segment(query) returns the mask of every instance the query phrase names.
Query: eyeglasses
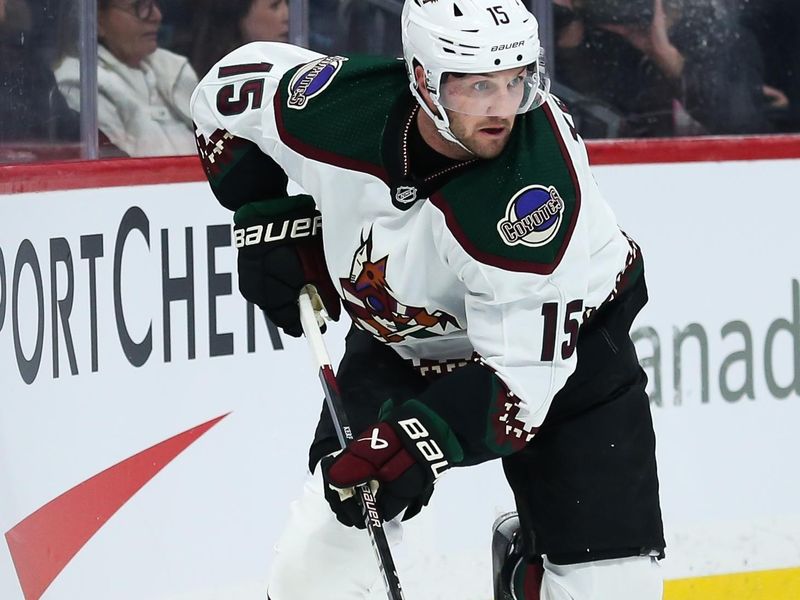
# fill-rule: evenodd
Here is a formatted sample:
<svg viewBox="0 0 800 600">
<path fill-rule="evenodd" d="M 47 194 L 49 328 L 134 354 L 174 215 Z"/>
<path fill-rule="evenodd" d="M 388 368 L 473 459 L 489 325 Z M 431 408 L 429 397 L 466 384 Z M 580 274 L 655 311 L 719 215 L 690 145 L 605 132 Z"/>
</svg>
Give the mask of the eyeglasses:
<svg viewBox="0 0 800 600">
<path fill-rule="evenodd" d="M 114 3 L 111 4 L 112 7 L 136 16 L 140 20 L 145 21 L 150 20 L 154 13 L 157 5 L 157 0 L 134 0 L 136 1 L 122 4 Z"/>
</svg>

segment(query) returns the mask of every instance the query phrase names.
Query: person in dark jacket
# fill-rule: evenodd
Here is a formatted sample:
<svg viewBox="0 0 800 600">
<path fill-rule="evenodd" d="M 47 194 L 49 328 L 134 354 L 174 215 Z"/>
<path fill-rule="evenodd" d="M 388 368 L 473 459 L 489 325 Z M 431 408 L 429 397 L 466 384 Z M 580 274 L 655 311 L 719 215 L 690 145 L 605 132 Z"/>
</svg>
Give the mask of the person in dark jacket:
<svg viewBox="0 0 800 600">
<path fill-rule="evenodd" d="M 740 134 L 769 132 L 772 128 L 764 113 L 768 102 L 758 48 L 752 37 L 739 27 L 732 16 L 713 0 L 553 0 L 560 8 L 556 44 L 556 76 L 559 82 L 576 91 L 604 102 L 623 117 L 622 137 L 669 136 L 679 134 Z"/>
<path fill-rule="evenodd" d="M 30 6 L 23 0 L 0 0 L 0 105 L 0 162 L 15 162 L 35 159 L 46 152 L 49 144 L 77 143 L 80 135 L 79 115 L 70 109 L 57 87 L 53 72 L 34 46 L 32 32 L 33 20 Z"/>
<path fill-rule="evenodd" d="M 753 1 L 741 0 L 740 22 L 743 28 L 752 34 L 757 41 L 763 59 L 764 79 L 768 89 L 768 102 L 767 115 L 778 132 L 800 132 L 800 4 L 795 0 L 763 0 Z"/>
</svg>

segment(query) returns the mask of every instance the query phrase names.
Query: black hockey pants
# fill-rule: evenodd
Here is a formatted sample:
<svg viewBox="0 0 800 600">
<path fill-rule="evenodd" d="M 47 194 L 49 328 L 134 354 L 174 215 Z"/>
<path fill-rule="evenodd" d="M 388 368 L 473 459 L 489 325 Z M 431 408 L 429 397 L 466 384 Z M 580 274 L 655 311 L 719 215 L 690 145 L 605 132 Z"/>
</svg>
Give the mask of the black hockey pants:
<svg viewBox="0 0 800 600">
<path fill-rule="evenodd" d="M 577 367 L 555 399 L 542 427 L 525 449 L 503 459 L 505 475 L 515 495 L 522 530 L 533 555 L 547 554 L 553 563 L 566 564 L 637 555 L 663 551 L 664 546 L 655 455 L 655 440 L 648 397 L 645 391 L 647 377 L 639 365 L 629 332 L 633 319 L 648 299 L 643 275 L 621 297 L 603 306 L 581 327 L 577 348 Z M 417 396 L 429 384 L 413 367 L 367 333 L 353 328 L 347 336 L 346 349 L 337 376 L 353 431 L 360 432 L 375 422 L 381 405 L 390 397 L 396 404 Z M 328 409 L 324 405 L 310 453 L 310 466 L 312 471 L 321 457 L 339 448 Z"/>
</svg>

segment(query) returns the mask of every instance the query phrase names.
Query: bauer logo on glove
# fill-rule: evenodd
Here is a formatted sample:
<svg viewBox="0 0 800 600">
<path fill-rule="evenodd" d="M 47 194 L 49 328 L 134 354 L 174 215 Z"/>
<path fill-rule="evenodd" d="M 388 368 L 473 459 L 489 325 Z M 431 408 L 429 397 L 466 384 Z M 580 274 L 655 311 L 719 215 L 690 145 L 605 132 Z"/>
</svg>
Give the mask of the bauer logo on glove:
<svg viewBox="0 0 800 600">
<path fill-rule="evenodd" d="M 328 273 L 323 252 L 321 217 L 310 196 L 301 195 L 247 204 L 238 210 L 235 215 L 234 242 L 238 252 L 239 289 L 245 299 L 260 307 L 274 324 L 290 336 L 299 337 L 302 333 L 297 298 L 302 288 L 308 285 L 315 286 L 325 310 L 333 321 L 339 320 L 341 308 L 339 296 Z"/>
<path fill-rule="evenodd" d="M 412 418 L 399 421 L 398 424 L 405 432 L 410 440 L 415 441 L 417 450 L 427 460 L 432 473 L 434 475 L 434 479 L 438 479 L 445 470 L 450 466 L 445 457 L 444 453 L 435 440 L 433 440 L 428 432 L 417 418 Z"/>
<path fill-rule="evenodd" d="M 262 243 L 275 243 L 287 239 L 292 240 L 316 236 L 321 233 L 322 218 L 320 214 L 312 218 L 306 217 L 253 225 L 246 228 L 234 228 L 234 244 L 237 249 L 247 246 L 252 246 Z"/>
<path fill-rule="evenodd" d="M 339 521 L 349 526 L 364 528 L 364 519 L 352 488 L 367 482 L 375 495 L 378 511 L 384 520 L 390 520 L 403 512 L 403 520 L 413 517 L 427 504 L 433 492 L 434 484 L 447 469 L 463 459 L 463 451 L 455 436 L 443 420 L 417 400 L 411 400 L 393 411 L 391 403 L 387 403 L 389 413 L 386 418 L 364 431 L 339 454 L 325 458 L 321 463 L 325 488 L 325 496 Z"/>
</svg>

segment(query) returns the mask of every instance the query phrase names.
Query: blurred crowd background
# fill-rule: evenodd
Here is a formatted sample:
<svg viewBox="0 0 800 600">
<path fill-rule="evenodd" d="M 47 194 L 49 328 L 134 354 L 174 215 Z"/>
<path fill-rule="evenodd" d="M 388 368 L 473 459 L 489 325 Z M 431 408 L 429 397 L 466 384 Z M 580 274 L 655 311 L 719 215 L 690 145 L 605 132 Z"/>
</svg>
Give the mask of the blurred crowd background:
<svg viewBox="0 0 800 600">
<path fill-rule="evenodd" d="M 0 0 L 0 163 L 95 158 L 194 154 L 194 135 L 187 102 L 196 83 L 224 54 L 245 43 L 262 40 L 298 43 L 322 53 L 401 55 L 400 20 L 401 0 Z M 553 91 L 567 103 L 584 138 L 625 138 L 792 133 L 800 130 L 800 0 L 526 0 L 539 19 Z"/>
</svg>

